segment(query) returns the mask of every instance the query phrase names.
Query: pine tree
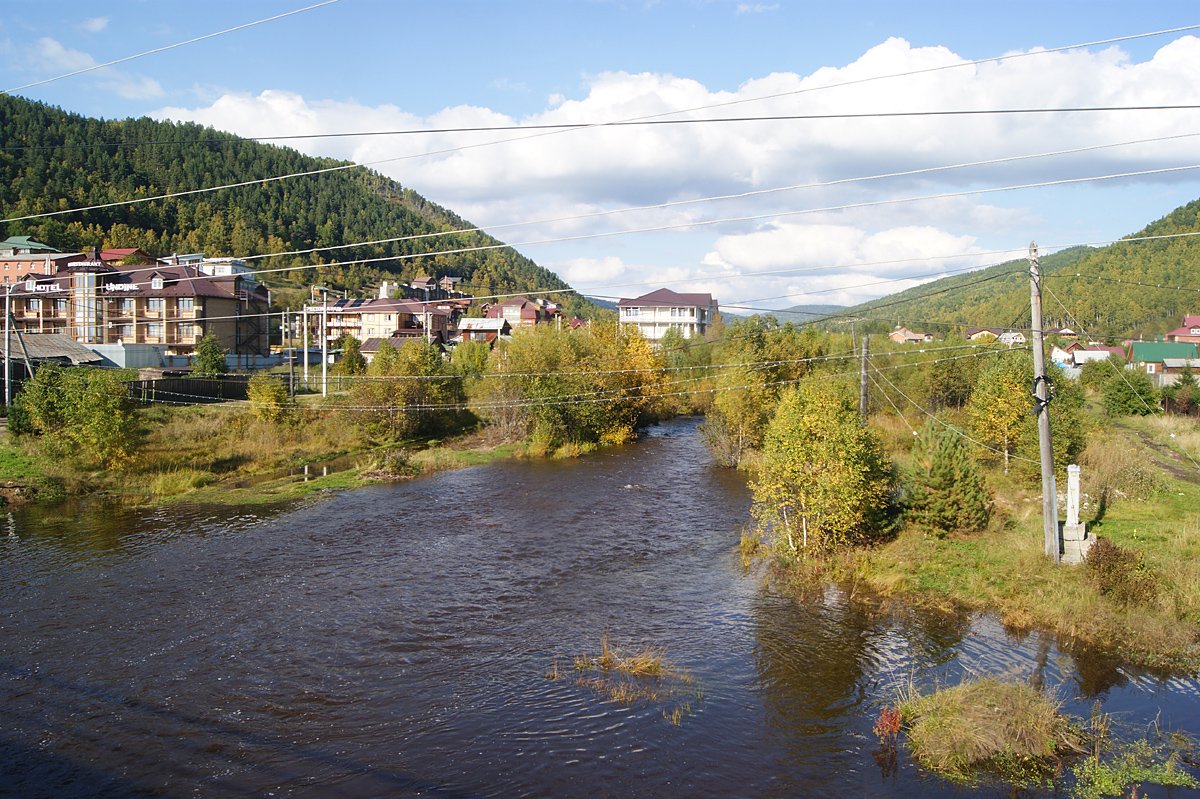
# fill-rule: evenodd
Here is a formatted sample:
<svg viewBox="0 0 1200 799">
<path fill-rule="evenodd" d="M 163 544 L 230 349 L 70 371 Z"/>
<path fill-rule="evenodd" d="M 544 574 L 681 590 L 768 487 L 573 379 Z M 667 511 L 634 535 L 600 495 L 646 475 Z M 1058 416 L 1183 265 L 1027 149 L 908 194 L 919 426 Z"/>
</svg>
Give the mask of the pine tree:
<svg viewBox="0 0 1200 799">
<path fill-rule="evenodd" d="M 916 441 L 913 452 L 915 464 L 907 479 L 908 511 L 910 519 L 942 536 L 949 533 L 977 531 L 985 527 L 989 519 L 992 499 L 979 470 L 960 433 L 956 429 L 931 421 L 926 423 Z"/>
</svg>

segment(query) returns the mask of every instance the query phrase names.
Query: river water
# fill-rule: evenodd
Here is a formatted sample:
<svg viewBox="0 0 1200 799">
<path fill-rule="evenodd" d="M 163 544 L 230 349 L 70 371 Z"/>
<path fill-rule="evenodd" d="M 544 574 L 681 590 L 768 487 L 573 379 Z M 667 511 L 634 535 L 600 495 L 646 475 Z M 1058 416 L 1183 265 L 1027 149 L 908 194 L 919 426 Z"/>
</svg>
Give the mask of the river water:
<svg viewBox="0 0 1200 799">
<path fill-rule="evenodd" d="M 1013 638 L 988 616 L 950 617 L 912 612 L 883 616 L 835 592 L 802 600 L 775 594 L 743 569 L 735 549 L 750 497 L 740 476 L 712 465 L 691 419 L 655 427 L 638 443 L 572 461 L 503 463 L 340 494 L 297 510 L 243 514 L 195 507 L 129 513 L 93 503 L 54 516 L 33 509 L 0 517 L 0 795 L 26 797 L 723 796 L 962 796 L 965 792 L 922 774 L 902 753 L 894 765 L 878 758 L 873 719 L 903 683 L 925 686 L 988 673 L 1041 681 L 1079 716 L 1098 700 L 1123 723 L 1200 731 L 1200 681 L 1149 677 L 1098 656 L 1071 657 L 1040 633 Z M 617 647 L 659 646 L 688 679 L 666 678 L 659 693 L 624 704 L 576 677 L 572 656 L 598 650 L 604 634 Z"/>
</svg>

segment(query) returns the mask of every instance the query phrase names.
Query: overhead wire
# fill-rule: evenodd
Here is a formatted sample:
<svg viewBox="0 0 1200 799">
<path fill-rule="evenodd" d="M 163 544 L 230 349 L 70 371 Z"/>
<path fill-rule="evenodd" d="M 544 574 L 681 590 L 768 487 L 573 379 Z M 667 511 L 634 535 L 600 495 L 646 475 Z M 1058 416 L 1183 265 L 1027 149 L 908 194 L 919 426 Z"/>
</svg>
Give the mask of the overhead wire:
<svg viewBox="0 0 1200 799">
<path fill-rule="evenodd" d="M 90 143 L 70 142 L 48 145 L 0 145 L 0 151 L 36 151 L 184 145 L 230 144 L 310 139 L 350 138 L 390 136 L 432 135 L 529 130 L 560 130 L 603 127 L 607 128 L 734 123 L 889 118 L 903 118 L 1041 114 L 1055 114 L 1195 110 L 1200 109 L 1200 104 L 1119 105 L 986 109 L 935 109 L 900 111 L 839 112 L 672 119 L 640 119 L 610 122 L 541 123 L 421 128 L 268 135 L 226 133 L 222 137 L 206 138 L 124 140 Z"/>
<path fill-rule="evenodd" d="M 585 130 L 610 126 L 620 122 L 650 120 L 687 113 L 821 91 L 883 80 L 906 77 L 1031 56 L 1036 56 L 1181 32 L 1197 29 L 1199 24 L 1168 29 L 1046 49 L 1041 48 L 1023 53 L 1009 53 L 981 59 L 875 76 L 775 93 L 752 98 L 746 98 L 606 122 L 589 124 L 581 127 L 560 130 L 540 131 L 527 136 L 515 137 L 409 155 L 307 171 L 205 189 L 200 189 L 91 207 L 50 212 L 0 221 L 2 223 L 122 205 L 225 189 L 300 177 L 311 176 L 354 168 L 444 154 L 526 140 L 578 130 Z"/>
<path fill-rule="evenodd" d="M 1131 392 L 1151 414 L 1158 415 L 1163 413 L 1163 408 L 1152 406 L 1144 396 L 1133 385 L 1125 373 L 1125 369 L 1119 366 L 1110 358 L 1102 359 L 1110 364 Z M 1074 321 L 1080 332 L 1086 337 L 1090 337 L 1077 318 L 1058 297 L 1048 285 L 1043 280 L 1042 287 L 1055 301 L 1067 316 Z M 1178 449 L 1192 464 L 1200 473 L 1200 462 L 1197 462 L 1182 444 L 1175 440 L 1173 433 L 1171 439 Z"/>
<path fill-rule="evenodd" d="M 368 258 L 260 269 L 254 270 L 258 275 L 390 261 L 405 261 L 419 258 L 561 243 L 651 232 L 660 232 L 721 224 L 867 208 L 1012 191 L 1171 173 L 1200 169 L 1200 163 L 1183 166 L 1126 172 L 1077 178 L 1069 178 L 997 187 L 987 187 L 927 195 L 920 195 L 812 208 L 776 211 L 770 213 L 729 217 L 614 231 L 603 231 L 519 242 L 478 245 L 414 253 L 404 253 Z M 148 271 L 146 267 L 138 267 L 129 272 Z M 1177 236 L 1196 235 L 1200 233 L 1190 233 Z M 1160 236 L 1155 238 L 1170 238 L 1175 236 Z M 575 289 L 562 289 L 564 293 Z"/>
<path fill-rule="evenodd" d="M 120 64 L 206 40 L 299 14 L 338 2 L 340 0 L 324 0 L 308 6 L 200 36 L 183 41 L 151 49 L 132 55 L 68 72 L 8 89 L 0 90 L 0 95 L 9 95 L 16 92 Z"/>
<path fill-rule="evenodd" d="M 410 405 L 376 404 L 366 405 L 349 405 L 342 403 L 325 404 L 311 410 L 326 411 L 375 411 L 379 410 L 402 411 L 490 410 L 580 404 L 595 404 L 622 398 L 614 395 L 620 392 L 629 391 L 631 387 L 615 387 L 611 389 L 555 397 L 496 402 L 446 403 L 421 403 Z M 742 390 L 760 387 L 781 387 L 798 383 L 802 378 L 790 378 L 760 383 L 728 386 L 719 386 L 681 391 L 661 392 L 639 395 L 635 399 L 654 399 Z M 1000 353 L 1008 350 L 980 348 L 986 351 L 876 368 L 889 371 Z M 193 397 L 204 402 L 189 403 L 176 401 L 166 401 L 172 404 L 212 404 L 212 397 L 154 389 L 151 393 Z M 828 360 L 855 359 L 856 354 L 824 357 Z M 848 376 L 853 372 L 833 372 L 830 377 Z M 224 408 L 236 409 L 245 406 L 237 405 L 223 405 Z M 695 381 L 704 378 L 689 378 L 676 383 Z M 632 388 L 637 390 L 648 387 L 643 384 Z"/>
</svg>

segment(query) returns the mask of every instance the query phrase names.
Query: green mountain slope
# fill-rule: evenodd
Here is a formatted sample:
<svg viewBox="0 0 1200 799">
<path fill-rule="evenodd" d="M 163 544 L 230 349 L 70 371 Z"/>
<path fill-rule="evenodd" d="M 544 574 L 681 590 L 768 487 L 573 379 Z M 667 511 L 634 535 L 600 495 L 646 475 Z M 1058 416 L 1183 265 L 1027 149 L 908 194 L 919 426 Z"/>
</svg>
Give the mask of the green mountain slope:
<svg viewBox="0 0 1200 799">
<path fill-rule="evenodd" d="M 468 228 L 471 224 L 378 173 L 358 167 L 318 175 L 170 199 L 0 225 L 0 237 L 25 234 L 63 250 L 136 245 L 155 255 L 204 251 L 211 256 L 247 256 Z M 193 124 L 164 123 L 148 119 L 98 120 L 11 96 L 0 96 L 0 218 L 9 218 L 341 166 L 345 162 L 309 157 L 287 148 L 258 143 Z M 324 282 L 358 290 L 384 275 L 408 279 L 419 273 L 459 275 L 475 294 L 568 287 L 554 274 L 484 233 L 466 233 L 438 238 L 351 247 L 312 255 L 260 260 L 260 267 L 273 268 L 323 262 L 387 258 L 395 260 L 268 275 L 271 284 Z M 496 249 L 402 260 L 404 255 L 481 246 Z"/>
<path fill-rule="evenodd" d="M 1102 248 L 1076 247 L 1040 258 L 1044 276 L 1043 311 L 1046 326 L 1066 326 L 1099 337 L 1152 337 L 1178 326 L 1183 314 L 1200 314 L 1200 235 L 1139 242 L 1128 239 L 1200 232 L 1200 199 L 1181 207 L 1126 239 Z M 839 318 L 850 315 L 872 319 L 880 332 L 896 324 L 938 332 L 953 326 L 1029 326 L 1028 262 L 1022 258 L 963 275 L 952 276 L 839 312 Z"/>
</svg>

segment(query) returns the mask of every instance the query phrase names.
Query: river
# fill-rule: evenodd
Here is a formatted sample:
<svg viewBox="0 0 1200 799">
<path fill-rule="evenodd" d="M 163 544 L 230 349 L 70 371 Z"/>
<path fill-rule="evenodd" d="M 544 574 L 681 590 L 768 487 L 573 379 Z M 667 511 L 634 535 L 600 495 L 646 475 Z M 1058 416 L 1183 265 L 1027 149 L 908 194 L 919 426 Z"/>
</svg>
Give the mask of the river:
<svg viewBox="0 0 1200 799">
<path fill-rule="evenodd" d="M 803 600 L 775 594 L 742 568 L 736 547 L 750 497 L 741 477 L 711 464 L 692 419 L 654 427 L 637 443 L 573 460 L 507 462 L 339 494 L 294 510 L 244 514 L 191 506 L 135 512 L 90 503 L 53 515 L 31 508 L 0 517 L 0 795 L 25 797 L 720 796 L 962 796 L 965 792 L 921 773 L 902 753 L 895 765 L 877 763 L 873 719 L 904 683 L 927 686 L 985 674 L 1040 680 L 1080 717 L 1098 700 L 1124 723 L 1200 730 L 1200 681 L 1156 679 L 1097 656 L 1071 657 L 1045 635 L 1010 636 L 988 615 L 950 617 L 914 612 L 882 615 L 833 591 Z M 576 678 L 572 656 L 597 651 L 604 634 L 617 647 L 657 646 L 689 679 L 666 679 L 662 695 L 622 704 Z"/>
</svg>

